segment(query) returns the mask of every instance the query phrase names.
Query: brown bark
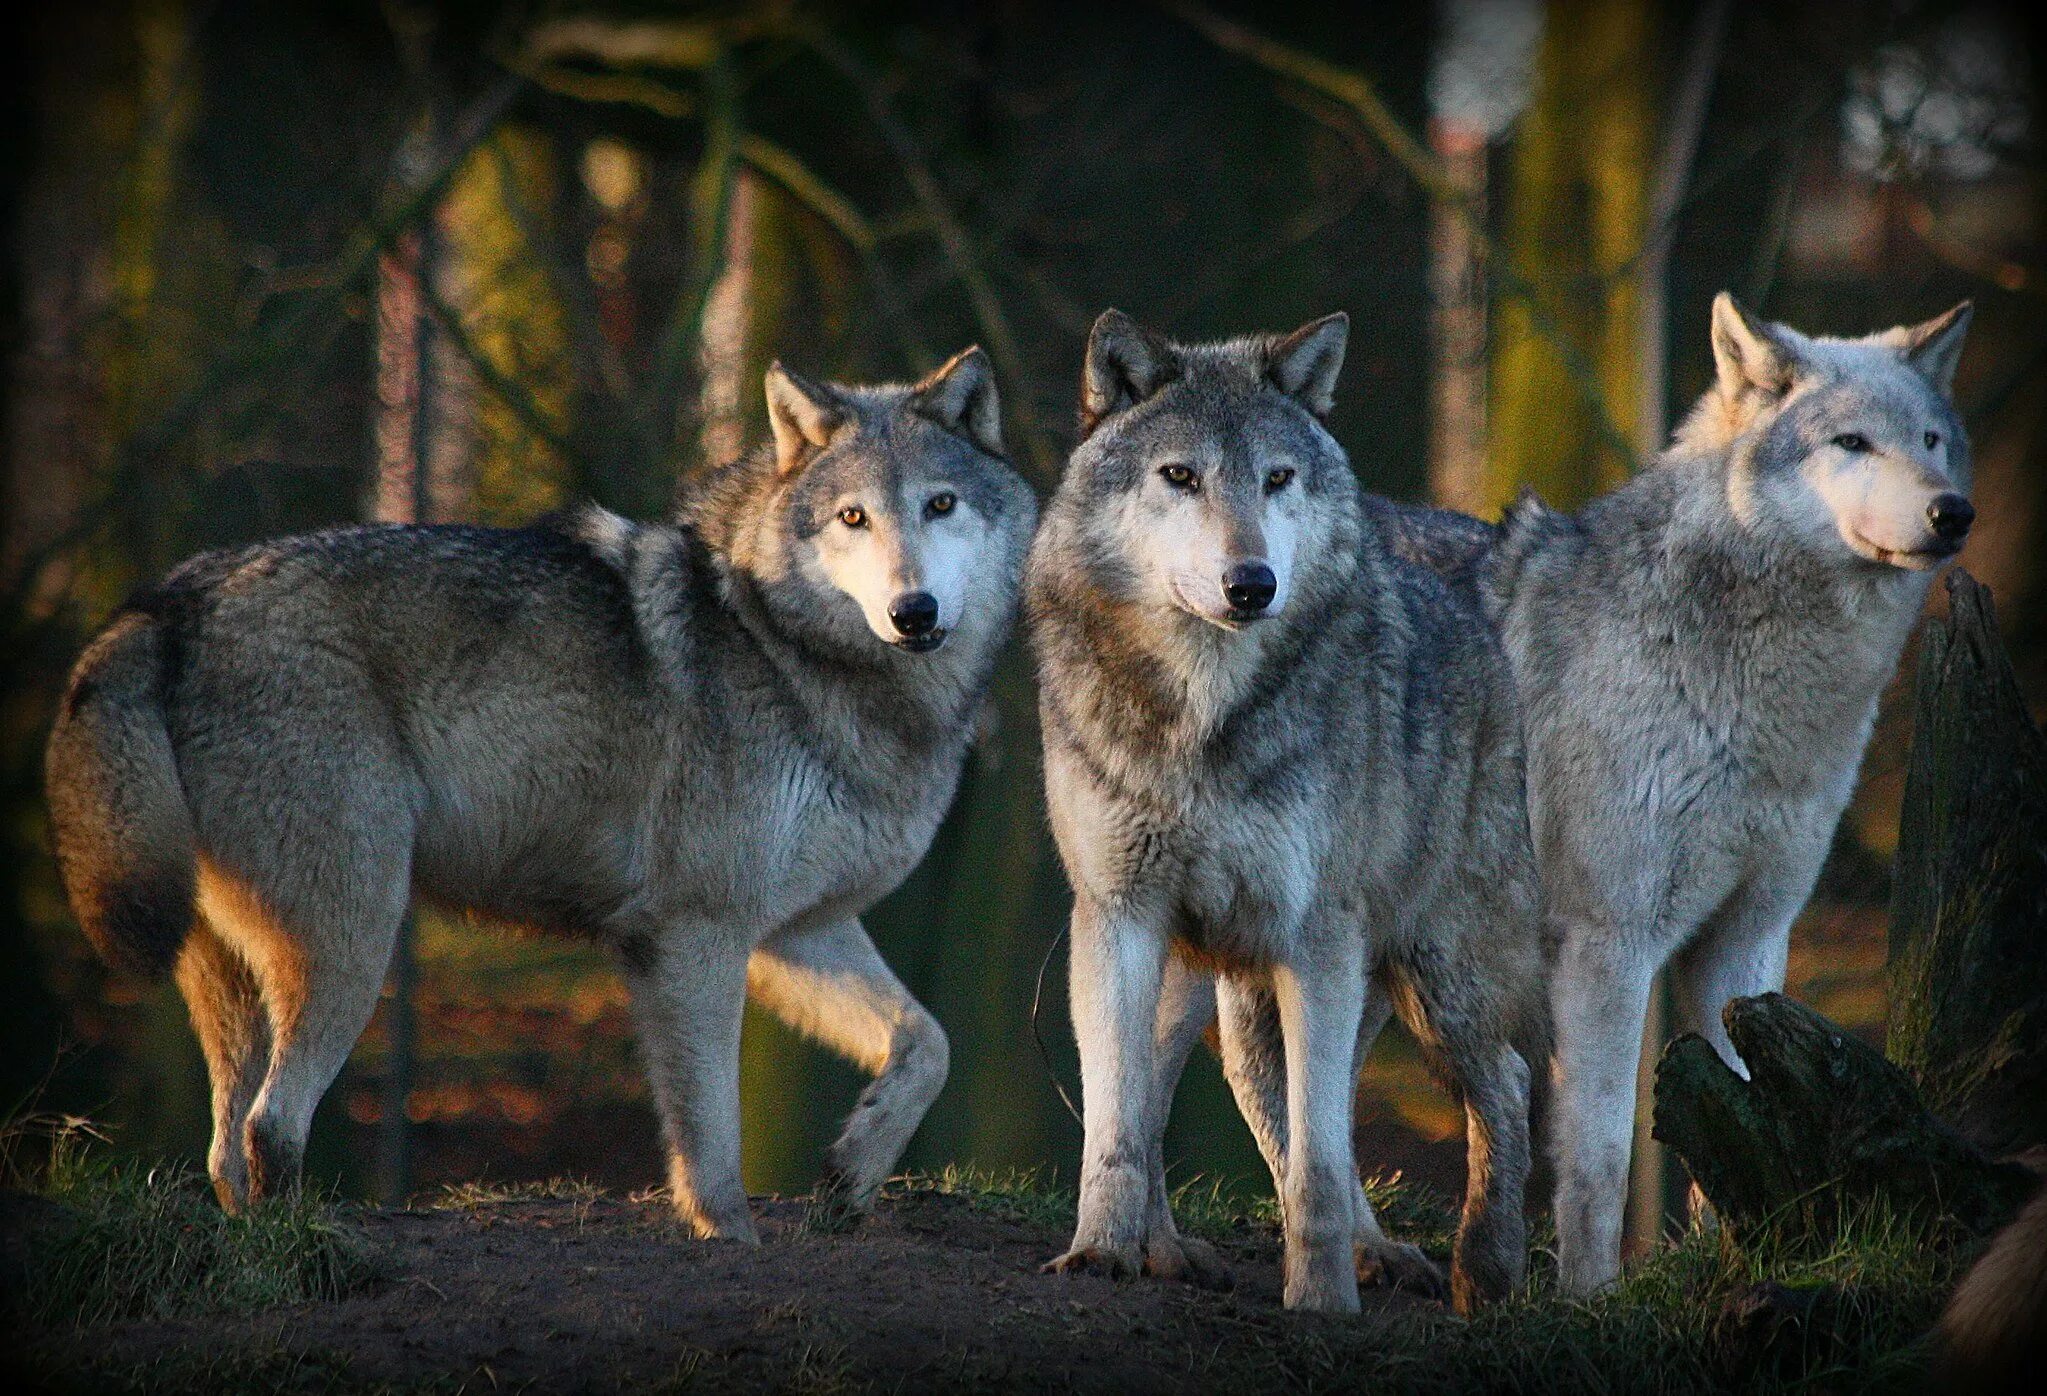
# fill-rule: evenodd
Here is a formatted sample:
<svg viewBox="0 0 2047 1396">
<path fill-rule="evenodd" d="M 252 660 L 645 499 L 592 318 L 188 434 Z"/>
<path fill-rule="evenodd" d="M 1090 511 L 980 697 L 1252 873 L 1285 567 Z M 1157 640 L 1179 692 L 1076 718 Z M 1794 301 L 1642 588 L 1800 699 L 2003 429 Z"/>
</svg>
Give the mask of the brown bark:
<svg viewBox="0 0 2047 1396">
<path fill-rule="evenodd" d="M 1731 1038 L 1751 1076 L 1744 1082 L 1701 1037 L 1687 1033 L 1671 1045 L 1657 1071 L 1655 1133 L 1681 1155 L 1708 1201 L 1738 1237 L 1764 1231 L 1786 1236 L 1830 1235 L 1843 1219 L 1875 1206 L 1896 1215 L 1946 1220 L 1973 1232 L 1987 1232 L 2007 1221 L 2038 1183 L 2030 1169 L 1992 1160 L 1925 1108 L 1907 1074 L 1867 1045 L 1814 1011 L 1780 994 L 1732 1000 L 1723 1014 Z"/>
<path fill-rule="evenodd" d="M 1950 616 L 1927 626 L 1922 645 L 1916 698 L 1915 733 L 1901 817 L 1891 924 L 1889 1056 L 1907 1071 L 1931 1107 L 1984 1149 L 2009 1154 L 2047 1143 L 2047 736 L 2034 724 L 1995 626 L 1990 592 L 1959 569 L 1949 576 Z"/>
</svg>

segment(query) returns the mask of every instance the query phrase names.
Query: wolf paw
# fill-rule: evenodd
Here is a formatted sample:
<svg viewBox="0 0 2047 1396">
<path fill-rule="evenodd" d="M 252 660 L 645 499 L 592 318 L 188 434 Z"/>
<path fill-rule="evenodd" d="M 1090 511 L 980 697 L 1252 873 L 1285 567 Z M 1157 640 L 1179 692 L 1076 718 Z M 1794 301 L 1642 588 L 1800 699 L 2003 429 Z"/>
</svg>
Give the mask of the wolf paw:
<svg viewBox="0 0 2047 1396">
<path fill-rule="evenodd" d="M 1096 1275 L 1119 1280 L 1135 1277 L 1141 1272 L 1142 1262 L 1137 1246 L 1090 1245 L 1076 1247 L 1042 1266 L 1039 1273 Z"/>
<path fill-rule="evenodd" d="M 1359 1245 L 1355 1265 L 1360 1287 L 1384 1286 L 1404 1291 L 1438 1302 L 1446 1302 L 1450 1297 L 1450 1288 L 1443 1269 L 1430 1259 L 1418 1248 L 1410 1244 L 1388 1241 L 1375 1245 Z"/>
<path fill-rule="evenodd" d="M 1233 1274 L 1216 1249 L 1208 1243 L 1187 1237 L 1173 1239 L 1155 1239 L 1147 1242 L 1142 1271 L 1150 1277 L 1189 1284 L 1203 1289 L 1228 1290 L 1234 1286 Z"/>
</svg>

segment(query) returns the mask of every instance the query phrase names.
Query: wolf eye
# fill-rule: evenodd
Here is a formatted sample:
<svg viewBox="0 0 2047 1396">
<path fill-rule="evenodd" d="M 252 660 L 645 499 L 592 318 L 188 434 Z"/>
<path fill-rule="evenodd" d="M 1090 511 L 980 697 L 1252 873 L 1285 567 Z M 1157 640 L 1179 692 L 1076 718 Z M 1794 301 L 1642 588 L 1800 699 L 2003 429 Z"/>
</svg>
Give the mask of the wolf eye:
<svg viewBox="0 0 2047 1396">
<path fill-rule="evenodd" d="M 1266 480 L 1266 488 L 1268 492 L 1276 492 L 1286 487 L 1295 477 L 1296 473 L 1295 469 L 1282 467 L 1269 471 Z"/>
<path fill-rule="evenodd" d="M 927 506 L 929 513 L 935 516 L 941 516 L 949 514 L 954 509 L 956 502 L 956 496 L 949 492 L 941 492 L 930 499 Z"/>
<path fill-rule="evenodd" d="M 1857 433 L 1844 433 L 1833 438 L 1832 444 L 1842 450 L 1854 454 L 1866 453 L 1871 450 L 1871 444 L 1864 435 Z"/>
<path fill-rule="evenodd" d="M 1192 469 L 1183 464 L 1167 464 L 1159 470 L 1159 474 L 1168 484 L 1176 489 L 1191 491 L 1197 487 L 1196 477 Z"/>
<path fill-rule="evenodd" d="M 855 529 L 864 528 L 869 520 L 866 511 L 858 506 L 849 506 L 838 511 L 838 518 L 846 527 Z"/>
<path fill-rule="evenodd" d="M 1938 448 L 1941 440 L 1940 433 L 1928 430 L 1924 435 L 1924 444 L 1929 450 Z"/>
</svg>

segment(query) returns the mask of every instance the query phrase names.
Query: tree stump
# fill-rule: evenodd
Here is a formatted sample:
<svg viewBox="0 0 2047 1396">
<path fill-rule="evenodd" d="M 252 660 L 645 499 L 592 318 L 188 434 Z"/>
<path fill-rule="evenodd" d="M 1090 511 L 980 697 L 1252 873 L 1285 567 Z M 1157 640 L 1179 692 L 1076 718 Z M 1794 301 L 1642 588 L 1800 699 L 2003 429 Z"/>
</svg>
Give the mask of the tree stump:
<svg viewBox="0 0 2047 1396">
<path fill-rule="evenodd" d="M 1989 591 L 1959 569 L 1949 575 L 1950 618 L 1926 627 L 1917 680 L 1914 738 L 1901 818 L 1890 935 L 1888 1056 L 1908 1072 L 1932 1109 L 1992 1154 L 2010 1154 L 2047 1143 L 2047 736 L 2034 724 L 1996 630 Z"/>
<path fill-rule="evenodd" d="M 1671 1044 L 1657 1070 L 1655 1135 L 1676 1149 L 1723 1222 L 1739 1236 L 1767 1229 L 1784 1234 L 1833 1234 L 1844 1214 L 1878 1203 L 1897 1215 L 1950 1219 L 1974 1233 L 1995 1229 L 2012 1215 L 2039 1181 L 2031 1171 L 2015 1163 L 1994 1161 L 1925 1108 L 1909 1076 L 1880 1053 L 1814 1011 L 1778 993 L 1733 1000 L 1723 1013 L 1731 1040 L 1751 1074 L 1746 1082 L 1701 1038 L 1690 1033 Z"/>
</svg>

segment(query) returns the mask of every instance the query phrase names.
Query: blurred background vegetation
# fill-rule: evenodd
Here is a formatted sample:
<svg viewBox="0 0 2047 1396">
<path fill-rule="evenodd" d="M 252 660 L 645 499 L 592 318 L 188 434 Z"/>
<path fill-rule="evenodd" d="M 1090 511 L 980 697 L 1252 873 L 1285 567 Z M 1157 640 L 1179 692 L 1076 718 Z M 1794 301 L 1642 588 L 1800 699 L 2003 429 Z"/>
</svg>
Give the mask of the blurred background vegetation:
<svg viewBox="0 0 2047 1396">
<path fill-rule="evenodd" d="M 680 472 L 736 453 L 765 430 L 758 383 L 770 358 L 839 379 L 905 378 L 978 341 L 998 365 L 1013 456 L 1042 489 L 1069 445 L 1078 357 L 1092 316 L 1111 303 L 1185 337 L 1285 327 L 1342 307 L 1355 326 L 1334 426 L 1369 489 L 1492 513 L 1524 483 L 1567 506 L 1627 476 L 1710 377 L 1705 308 L 1721 287 L 1802 328 L 1860 333 L 1975 299 L 1980 309 L 1958 391 L 1977 441 L 1979 523 L 1965 562 L 1992 587 L 2030 694 L 2047 694 L 2042 445 L 2047 363 L 2036 37 L 2021 14 L 1985 4 L 1856 0 L 1800 6 L 1635 0 L 1448 0 L 1429 6 L 645 5 L 122 0 L 17 14 L 7 56 L 6 469 L 0 584 L 9 677 L 0 718 L 6 885 L 0 889 L 0 1096 L 94 1114 L 129 1151 L 203 1155 L 205 1074 L 174 990 L 110 977 L 76 934 L 53 877 L 39 787 L 41 742 L 65 667 L 124 592 L 199 549 L 367 517 L 516 524 L 581 496 L 644 518 L 661 513 Z M 630 1042 L 622 988 L 599 953 L 424 916 L 373 1026 L 320 1112 L 311 1168 L 363 1196 L 464 1179 L 578 1174 L 621 1187 L 657 1181 L 656 1131 Z M 999 717 L 925 866 L 868 919 L 890 962 L 952 1032 L 954 1075 L 908 1160 L 1073 1168 L 1079 1139 L 1032 1044 L 1032 987 L 1069 902 L 1042 817 L 1032 683 L 1020 654 L 1000 674 Z M 1828 875 L 1794 942 L 1792 989 L 1858 1031 L 1880 1032 L 1887 873 L 1909 732 L 1889 702 Z M 858 1084 L 851 1073 L 760 1017 L 745 1036 L 746 1174 L 754 1189 L 804 1189 Z M 1456 1185 L 1461 1119 L 1398 1040 L 1370 1068 L 1359 1115 L 1362 1159 Z M 1257 1156 L 1206 1059 L 1190 1070 L 1170 1142 L 1177 1172 L 1254 1180 Z M 1060 959 L 1051 963 L 1043 1022 L 1054 1070 L 1074 1078 Z"/>
</svg>

